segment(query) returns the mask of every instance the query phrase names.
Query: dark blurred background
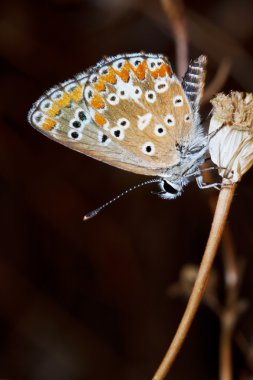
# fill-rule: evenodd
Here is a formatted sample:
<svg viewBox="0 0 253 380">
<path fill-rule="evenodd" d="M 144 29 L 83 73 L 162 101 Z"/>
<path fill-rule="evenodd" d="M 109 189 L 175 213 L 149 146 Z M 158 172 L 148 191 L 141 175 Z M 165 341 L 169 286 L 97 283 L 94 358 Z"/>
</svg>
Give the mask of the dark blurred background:
<svg viewBox="0 0 253 380">
<path fill-rule="evenodd" d="M 32 104 L 45 90 L 96 63 L 102 56 L 141 50 L 167 54 L 175 67 L 175 48 L 172 30 L 159 2 L 155 0 L 33 0 L 2 0 L 0 7 L 0 40 L 1 70 L 0 115 L 2 136 L 0 140 L 1 216 L 0 283 L 0 379 L 65 380 L 98 379 L 144 380 L 151 378 L 173 336 L 186 304 L 187 297 L 168 297 L 168 287 L 177 282 L 180 271 L 188 263 L 199 264 L 208 235 L 212 216 L 209 205 L 211 197 L 217 197 L 215 190 L 199 190 L 194 182 L 187 187 L 182 197 L 172 201 L 162 200 L 150 193 L 151 188 L 146 187 L 130 194 L 87 223 L 82 222 L 83 214 L 144 179 L 139 176 L 118 170 L 81 155 L 47 139 L 32 128 L 27 121 L 27 113 Z M 231 64 L 230 72 L 221 90 L 253 91 L 253 0 L 215 0 L 211 1 L 187 0 L 186 5 L 190 58 L 205 52 L 209 59 L 207 83 L 211 83 L 223 59 L 228 59 Z M 218 378 L 219 320 L 207 306 L 202 305 L 190 331 L 188 338 L 170 374 L 169 379 L 184 379 L 209 380 Z M 237 329 L 247 342 L 253 342 L 253 312 L 251 304 L 253 297 L 253 233 L 253 170 L 244 177 L 237 191 L 229 218 L 229 222 L 237 255 L 245 260 L 246 268 L 242 281 L 241 295 L 249 300 L 249 310 L 240 318 Z M 250 378 L 250 371 L 240 345 L 233 341 L 235 379 Z M 215 266 L 219 280 L 219 297 L 223 297 L 223 269 L 221 255 L 217 256 Z M 206 118 L 211 108 L 207 102 L 202 109 L 202 117 Z"/>
</svg>

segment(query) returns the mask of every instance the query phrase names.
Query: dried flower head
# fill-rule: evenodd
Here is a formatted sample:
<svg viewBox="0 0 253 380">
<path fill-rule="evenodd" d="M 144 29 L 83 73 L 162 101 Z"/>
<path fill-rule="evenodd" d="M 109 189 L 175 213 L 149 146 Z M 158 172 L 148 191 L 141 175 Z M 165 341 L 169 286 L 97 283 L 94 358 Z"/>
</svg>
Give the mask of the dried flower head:
<svg viewBox="0 0 253 380">
<path fill-rule="evenodd" d="M 240 181 L 242 176 L 253 164 L 253 94 L 249 93 L 232 92 L 228 95 L 220 93 L 211 101 L 213 108 L 213 115 L 210 122 L 209 133 L 209 149 L 212 161 L 218 166 L 219 173 L 223 178 L 232 182 L 236 182 Z"/>
</svg>

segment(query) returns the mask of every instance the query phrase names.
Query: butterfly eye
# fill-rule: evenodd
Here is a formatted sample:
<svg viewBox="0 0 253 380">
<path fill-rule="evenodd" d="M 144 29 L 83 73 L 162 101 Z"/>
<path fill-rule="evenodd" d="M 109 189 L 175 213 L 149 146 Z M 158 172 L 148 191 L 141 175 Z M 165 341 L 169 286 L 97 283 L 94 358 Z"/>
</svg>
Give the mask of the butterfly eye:
<svg viewBox="0 0 253 380">
<path fill-rule="evenodd" d="M 186 116 L 185 114 L 184 120 L 185 122 L 189 122 L 190 120 L 190 116 L 188 113 Z"/>
<path fill-rule="evenodd" d="M 162 60 L 158 60 L 157 62 L 157 66 L 160 67 L 163 63 L 163 61 Z"/>
<path fill-rule="evenodd" d="M 80 140 L 82 138 L 82 134 L 80 132 L 71 130 L 68 132 L 68 137 L 69 137 L 74 140 Z"/>
<path fill-rule="evenodd" d="M 109 94 L 107 98 L 108 103 L 112 105 L 117 105 L 119 102 L 119 97 L 115 94 L 111 93 L 113 94 Z"/>
<path fill-rule="evenodd" d="M 173 115 L 171 114 L 169 114 L 165 116 L 164 120 L 166 125 L 169 126 L 173 126 L 175 123 L 175 119 Z"/>
<path fill-rule="evenodd" d="M 173 100 L 173 105 L 176 107 L 182 106 L 183 104 L 183 100 L 182 96 L 178 95 L 174 97 Z"/>
<path fill-rule="evenodd" d="M 168 90 L 168 83 L 164 81 L 160 81 L 156 83 L 155 86 L 155 91 L 159 93 L 162 93 Z"/>
<path fill-rule="evenodd" d="M 161 125 L 156 125 L 154 129 L 154 132 L 156 136 L 161 136 L 161 137 L 165 135 L 166 135 L 166 129 Z"/>
<path fill-rule="evenodd" d="M 156 100 L 156 95 L 154 91 L 150 90 L 151 91 L 146 91 L 145 96 L 146 100 L 150 103 L 154 103 Z"/>
<path fill-rule="evenodd" d="M 130 125 L 130 121 L 128 119 L 124 118 L 120 118 L 119 120 L 118 118 L 117 125 L 125 129 L 127 129 Z"/>
<path fill-rule="evenodd" d="M 150 142 L 147 142 L 143 144 L 141 149 L 144 154 L 152 156 L 153 154 L 154 156 L 155 151 L 155 147 L 153 143 L 149 141 Z"/>
</svg>

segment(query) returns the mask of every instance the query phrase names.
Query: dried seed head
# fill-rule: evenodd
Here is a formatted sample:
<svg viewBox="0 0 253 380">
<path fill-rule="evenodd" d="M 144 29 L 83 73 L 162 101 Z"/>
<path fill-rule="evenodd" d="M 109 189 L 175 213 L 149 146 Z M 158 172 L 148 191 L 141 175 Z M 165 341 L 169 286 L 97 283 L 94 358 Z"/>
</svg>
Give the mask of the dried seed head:
<svg viewBox="0 0 253 380">
<path fill-rule="evenodd" d="M 213 108 L 213 115 L 210 122 L 209 133 L 209 149 L 212 161 L 218 166 L 220 175 L 224 178 L 234 182 L 240 181 L 242 176 L 253 164 L 253 94 L 249 93 L 231 92 L 229 95 L 219 94 L 211 101 Z"/>
</svg>

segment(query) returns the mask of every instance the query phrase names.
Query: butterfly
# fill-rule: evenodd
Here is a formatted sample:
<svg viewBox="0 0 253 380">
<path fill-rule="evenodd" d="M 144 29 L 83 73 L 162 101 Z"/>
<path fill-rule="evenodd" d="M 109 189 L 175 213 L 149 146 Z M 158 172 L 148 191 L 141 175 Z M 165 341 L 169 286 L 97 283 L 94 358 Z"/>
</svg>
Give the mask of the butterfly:
<svg viewBox="0 0 253 380">
<path fill-rule="evenodd" d="M 31 125 L 48 137 L 70 148 L 111 165 L 135 173 L 155 177 L 154 182 L 160 182 L 160 198 L 173 199 L 181 194 L 184 186 L 188 183 L 191 176 L 195 176 L 200 187 L 202 178 L 198 168 L 203 162 L 207 147 L 207 140 L 204 136 L 200 123 L 199 106 L 205 81 L 207 57 L 203 55 L 190 62 L 182 83 L 175 75 L 167 58 L 160 54 L 132 53 L 103 58 L 97 65 L 54 87 L 48 91 L 34 104 L 27 117 Z"/>
</svg>

